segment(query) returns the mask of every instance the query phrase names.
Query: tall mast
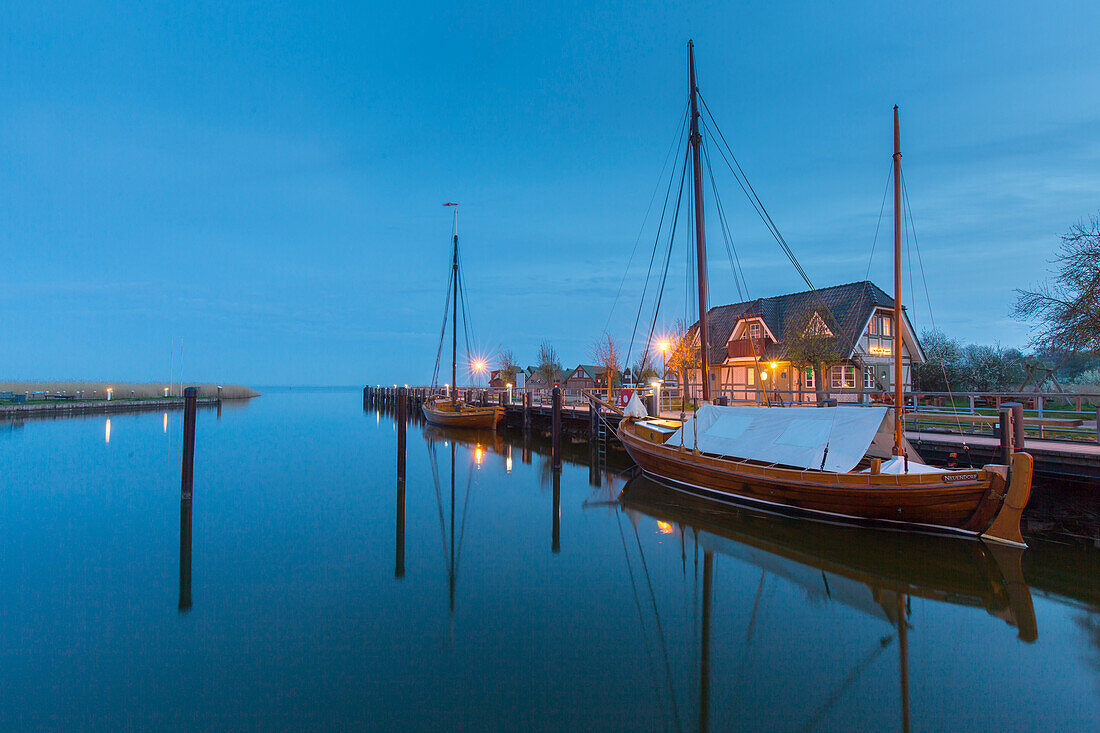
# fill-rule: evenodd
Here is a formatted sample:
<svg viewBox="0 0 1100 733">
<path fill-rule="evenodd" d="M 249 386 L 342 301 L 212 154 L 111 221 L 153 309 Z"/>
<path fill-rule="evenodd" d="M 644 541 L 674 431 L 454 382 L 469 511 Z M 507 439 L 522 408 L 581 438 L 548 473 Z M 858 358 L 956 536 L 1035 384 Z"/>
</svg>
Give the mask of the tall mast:
<svg viewBox="0 0 1100 733">
<path fill-rule="evenodd" d="M 458 244 L 457 221 L 457 206 L 455 204 L 453 228 L 453 251 L 452 284 L 453 301 L 452 306 L 452 383 L 451 394 L 452 408 L 457 402 L 457 332 L 457 306 L 458 302 L 457 291 L 459 286 L 458 281 Z"/>
<path fill-rule="evenodd" d="M 894 334 L 894 366 L 895 400 L 894 455 L 902 455 L 904 442 L 903 424 L 904 402 L 904 388 L 901 355 L 902 334 L 901 277 L 901 160 L 899 114 L 897 105 L 894 105 L 894 144 L 893 163 L 894 185 L 894 316 L 893 320 Z"/>
<path fill-rule="evenodd" d="M 701 350 L 701 368 L 703 401 L 711 400 L 711 389 L 709 375 L 707 312 L 707 284 L 706 251 L 703 198 L 700 157 L 701 138 L 698 126 L 697 85 L 696 85 L 693 41 L 689 40 L 688 45 L 690 101 L 691 111 L 691 133 L 690 138 L 692 147 L 696 237 L 699 317 L 699 334 Z"/>
</svg>

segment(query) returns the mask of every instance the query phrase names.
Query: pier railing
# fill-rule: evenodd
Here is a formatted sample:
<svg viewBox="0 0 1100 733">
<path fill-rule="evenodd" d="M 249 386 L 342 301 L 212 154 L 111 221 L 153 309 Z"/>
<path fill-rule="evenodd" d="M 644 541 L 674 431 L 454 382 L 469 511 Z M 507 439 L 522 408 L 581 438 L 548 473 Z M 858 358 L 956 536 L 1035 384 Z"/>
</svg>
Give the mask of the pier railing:
<svg viewBox="0 0 1100 733">
<path fill-rule="evenodd" d="M 1100 393 L 970 392 L 943 392 L 920 391 L 906 393 L 906 430 L 995 437 L 1000 434 L 1001 407 L 1014 402 L 1022 405 L 1024 436 L 1035 439 L 1100 444 Z M 711 399 L 718 404 L 772 406 L 835 404 L 893 404 L 894 393 L 878 390 L 766 390 L 748 387 L 715 389 Z M 532 406 L 550 407 L 552 388 L 460 388 L 463 400 L 499 403 L 503 395 L 511 394 L 511 404 L 522 404 L 525 393 L 530 393 Z M 687 394 L 675 387 L 657 389 L 661 414 L 690 414 L 700 402 L 697 390 L 689 388 Z M 605 389 L 562 389 L 563 409 L 569 412 L 583 412 L 589 409 L 590 393 L 606 400 Z M 640 389 L 641 396 L 648 399 L 653 393 L 653 389 Z M 619 402 L 621 392 L 614 388 L 611 403 Z M 429 394 L 429 388 L 415 388 Z"/>
</svg>

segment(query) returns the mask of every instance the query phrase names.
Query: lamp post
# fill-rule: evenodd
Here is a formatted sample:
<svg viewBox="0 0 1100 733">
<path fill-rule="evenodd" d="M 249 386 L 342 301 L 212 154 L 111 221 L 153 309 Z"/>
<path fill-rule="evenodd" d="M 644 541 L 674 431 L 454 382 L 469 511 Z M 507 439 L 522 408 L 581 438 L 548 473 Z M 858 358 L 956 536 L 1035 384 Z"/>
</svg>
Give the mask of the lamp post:
<svg viewBox="0 0 1100 733">
<path fill-rule="evenodd" d="M 670 343 L 667 341 L 663 341 L 659 343 L 659 348 L 662 353 L 662 371 L 660 378 L 663 382 L 663 379 L 667 370 L 667 352 L 670 347 Z"/>
</svg>

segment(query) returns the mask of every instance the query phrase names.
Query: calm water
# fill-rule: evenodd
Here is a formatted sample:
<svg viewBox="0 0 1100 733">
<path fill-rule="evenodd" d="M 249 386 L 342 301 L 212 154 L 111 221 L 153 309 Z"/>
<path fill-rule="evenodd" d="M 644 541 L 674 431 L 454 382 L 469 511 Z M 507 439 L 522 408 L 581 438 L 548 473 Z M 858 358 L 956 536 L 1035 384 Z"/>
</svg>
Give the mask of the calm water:
<svg viewBox="0 0 1100 733">
<path fill-rule="evenodd" d="M 1036 540 L 1023 556 L 993 555 L 979 543 L 825 527 L 748 512 L 676 505 L 650 483 L 589 465 L 587 446 L 572 446 L 556 478 L 543 442 L 514 435 L 477 437 L 410 425 L 402 565 L 398 525 L 394 420 L 362 409 L 358 392 L 269 393 L 245 407 L 198 413 L 190 558 L 181 539 L 180 414 L 147 414 L 0 425 L 0 729 L 337 727 L 479 729 L 780 730 L 901 729 L 907 718 L 912 730 L 1095 730 L 1100 720 L 1100 551 L 1081 542 Z"/>
</svg>

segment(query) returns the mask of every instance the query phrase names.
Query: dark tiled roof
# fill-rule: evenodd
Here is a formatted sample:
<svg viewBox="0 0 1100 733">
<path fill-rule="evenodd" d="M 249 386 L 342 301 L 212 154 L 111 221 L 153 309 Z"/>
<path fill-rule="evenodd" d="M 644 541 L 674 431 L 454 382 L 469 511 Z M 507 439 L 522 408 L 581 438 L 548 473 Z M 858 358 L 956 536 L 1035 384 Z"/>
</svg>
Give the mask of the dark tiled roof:
<svg viewBox="0 0 1100 733">
<path fill-rule="evenodd" d="M 868 280 L 809 291 L 756 299 L 752 301 L 712 307 L 708 312 L 708 359 L 711 364 L 721 364 L 726 357 L 726 345 L 739 319 L 760 317 L 779 343 L 771 344 L 761 358 L 780 359 L 784 356 L 783 335 L 792 329 L 803 328 L 816 311 L 837 338 L 842 351 L 849 353 L 858 341 L 862 328 L 876 307 L 893 307 L 893 298 Z M 698 324 L 697 320 L 688 331 L 689 337 L 694 338 Z"/>
</svg>

